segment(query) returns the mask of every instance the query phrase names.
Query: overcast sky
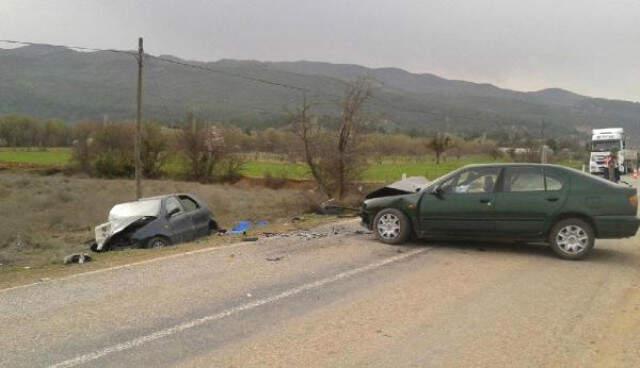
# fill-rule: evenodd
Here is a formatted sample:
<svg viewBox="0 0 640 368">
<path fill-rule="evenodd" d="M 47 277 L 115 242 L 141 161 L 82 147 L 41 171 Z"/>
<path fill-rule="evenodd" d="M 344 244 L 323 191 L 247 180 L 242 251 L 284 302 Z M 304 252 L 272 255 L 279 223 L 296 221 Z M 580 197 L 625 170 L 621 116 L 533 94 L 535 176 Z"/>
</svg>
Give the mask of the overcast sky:
<svg viewBox="0 0 640 368">
<path fill-rule="evenodd" d="M 0 39 L 13 39 L 51 43 L 72 44 L 102 48 L 135 48 L 138 36 L 144 36 L 146 51 L 155 54 L 169 54 L 196 60 L 216 60 L 222 58 L 270 60 L 308 60 L 360 64 L 373 67 L 394 66 L 414 72 L 429 72 L 448 78 L 492 83 L 502 87 L 520 90 L 534 90 L 550 87 L 561 87 L 587 95 L 640 101 L 640 0 L 299 0 L 39 0 L 0 0 Z"/>
</svg>

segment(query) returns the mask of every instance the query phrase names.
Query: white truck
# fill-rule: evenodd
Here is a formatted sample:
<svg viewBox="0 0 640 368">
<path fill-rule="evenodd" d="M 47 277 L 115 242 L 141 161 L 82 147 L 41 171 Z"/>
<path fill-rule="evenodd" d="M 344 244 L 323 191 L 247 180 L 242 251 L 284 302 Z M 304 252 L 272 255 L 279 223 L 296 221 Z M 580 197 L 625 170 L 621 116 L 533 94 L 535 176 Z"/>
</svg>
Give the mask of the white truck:
<svg viewBox="0 0 640 368">
<path fill-rule="evenodd" d="M 618 151 L 617 155 L 619 168 L 621 174 L 626 174 L 635 170 L 638 166 L 638 151 L 627 149 L 626 136 L 623 128 L 606 128 L 604 129 L 593 129 L 592 133 L 590 160 L 589 167 L 591 174 L 598 175 L 603 175 L 607 169 L 606 158 L 610 155 L 612 151 Z"/>
</svg>

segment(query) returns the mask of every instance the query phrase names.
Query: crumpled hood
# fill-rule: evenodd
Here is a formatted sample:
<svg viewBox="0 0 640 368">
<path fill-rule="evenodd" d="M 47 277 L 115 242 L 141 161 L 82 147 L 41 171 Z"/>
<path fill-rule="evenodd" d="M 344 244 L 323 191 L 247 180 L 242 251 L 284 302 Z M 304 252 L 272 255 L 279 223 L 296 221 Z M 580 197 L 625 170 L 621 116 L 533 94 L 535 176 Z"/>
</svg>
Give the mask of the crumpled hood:
<svg viewBox="0 0 640 368">
<path fill-rule="evenodd" d="M 140 216 L 124 217 L 110 216 L 110 221 L 102 224 L 95 227 L 95 238 L 97 246 L 96 250 L 101 250 L 106 242 L 114 235 L 122 231 L 135 222 L 139 220 L 149 216 Z"/>
<path fill-rule="evenodd" d="M 415 177 L 409 177 L 396 182 L 390 184 L 376 190 L 366 195 L 365 199 L 370 199 L 405 194 L 414 193 L 429 185 L 431 183 L 424 177 L 417 176 Z"/>
</svg>

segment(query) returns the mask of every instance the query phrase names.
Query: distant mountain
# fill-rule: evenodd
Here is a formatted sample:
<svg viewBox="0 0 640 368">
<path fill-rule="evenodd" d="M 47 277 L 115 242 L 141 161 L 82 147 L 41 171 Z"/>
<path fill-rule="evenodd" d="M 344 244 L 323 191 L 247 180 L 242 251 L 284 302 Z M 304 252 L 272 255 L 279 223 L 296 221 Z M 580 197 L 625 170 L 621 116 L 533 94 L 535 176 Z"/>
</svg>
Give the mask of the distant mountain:
<svg viewBox="0 0 640 368">
<path fill-rule="evenodd" d="M 417 74 L 394 68 L 368 68 L 363 66 L 304 61 L 290 62 L 269 62 L 226 60 L 206 63 L 191 62 L 217 71 L 208 72 L 147 57 L 144 72 L 144 117 L 170 122 L 182 119 L 189 110 L 202 118 L 251 127 L 276 126 L 283 123 L 287 111 L 292 111 L 301 102 L 301 93 L 296 90 L 257 82 L 251 79 L 267 80 L 308 89 L 308 96 L 317 114 L 336 115 L 340 112 L 337 102 L 344 92 L 347 82 L 365 75 L 374 81 L 374 97 L 368 105 L 368 112 L 387 129 L 425 131 L 446 130 L 458 132 L 489 132 L 524 129 L 538 135 L 544 122 L 546 134 L 569 135 L 586 131 L 592 127 L 621 126 L 640 137 L 640 103 L 586 97 L 556 87 L 534 92 L 522 92 L 499 88 L 493 85 L 445 79 L 432 74 Z M 27 46 L 19 49 L 0 50 L 0 114 L 15 113 L 66 119 L 71 122 L 86 119 L 130 119 L 135 116 L 136 64 L 132 55 L 109 52 L 79 52 L 64 48 L 44 46 Z M 164 55 L 165 59 L 177 62 L 185 62 L 180 58 Z"/>
</svg>

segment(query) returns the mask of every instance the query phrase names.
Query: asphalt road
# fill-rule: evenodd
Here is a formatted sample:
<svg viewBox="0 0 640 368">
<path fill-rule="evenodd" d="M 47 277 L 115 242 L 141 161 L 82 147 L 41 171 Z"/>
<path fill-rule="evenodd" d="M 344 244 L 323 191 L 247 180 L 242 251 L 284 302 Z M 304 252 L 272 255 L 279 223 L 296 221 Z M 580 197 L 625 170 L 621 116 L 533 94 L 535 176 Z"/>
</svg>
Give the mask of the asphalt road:
<svg viewBox="0 0 640 368">
<path fill-rule="evenodd" d="M 357 223 L 349 223 L 340 235 L 314 240 L 270 239 L 68 278 L 0 292 L 0 367 L 17 367 L 381 367 L 640 367 L 640 238 L 598 242 L 591 257 L 581 262 L 562 261 L 541 245 L 441 244 L 416 243 L 401 247 L 384 245 L 373 240 L 371 235 L 356 234 Z"/>
</svg>

